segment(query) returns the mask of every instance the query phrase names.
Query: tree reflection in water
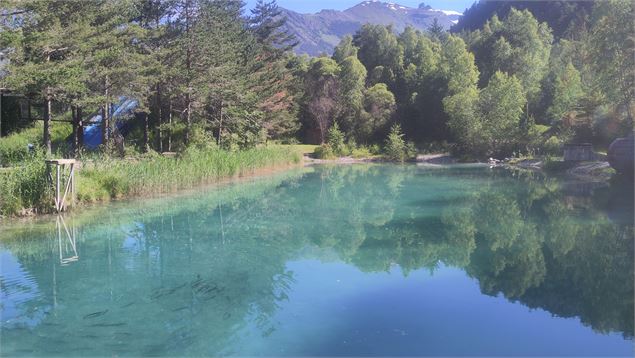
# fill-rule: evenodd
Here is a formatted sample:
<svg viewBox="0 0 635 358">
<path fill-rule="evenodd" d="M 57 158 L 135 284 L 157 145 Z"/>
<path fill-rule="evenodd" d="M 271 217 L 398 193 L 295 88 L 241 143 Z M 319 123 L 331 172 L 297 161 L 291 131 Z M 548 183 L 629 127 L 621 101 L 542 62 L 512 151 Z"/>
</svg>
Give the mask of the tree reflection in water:
<svg viewBox="0 0 635 358">
<path fill-rule="evenodd" d="M 479 169 L 424 169 L 413 166 L 379 165 L 352 165 L 306 169 L 283 176 L 205 191 L 191 195 L 115 205 L 110 209 L 81 214 L 67 222 L 69 233 L 75 233 L 78 260 L 60 270 L 57 231 L 43 223 L 5 232 L 1 246 L 19 260 L 20 270 L 3 274 L 3 281 L 31 280 L 37 283 L 33 297 L 20 303 L 16 317 L 40 309 L 46 312 L 37 320 L 41 333 L 27 338 L 34 351 L 48 352 L 78 326 L 87 328 L 75 345 L 91 351 L 91 338 L 108 330 L 107 346 L 111 352 L 131 352 L 123 337 L 134 332 L 139 354 L 147 355 L 159 352 L 225 354 L 233 334 L 252 322 L 263 336 L 273 333 L 277 326 L 271 319 L 281 303 L 287 300 L 295 279 L 286 262 L 303 258 L 344 261 L 366 272 L 387 271 L 396 263 L 405 274 L 418 269 L 436 270 L 441 264 L 460 268 L 479 281 L 483 294 L 499 295 L 532 308 L 542 308 L 560 317 L 576 317 L 599 333 L 618 332 L 633 338 L 633 220 L 613 220 L 612 197 L 625 190 L 619 183 L 585 192 L 563 190 L 562 180 Z M 1 285 L 6 300 L 18 297 L 16 285 Z M 20 334 L 19 330 L 10 329 L 3 333 L 4 343 Z M 161 324 L 148 326 L 148 316 Z M 633 210 L 622 202 L 619 211 Z"/>
</svg>

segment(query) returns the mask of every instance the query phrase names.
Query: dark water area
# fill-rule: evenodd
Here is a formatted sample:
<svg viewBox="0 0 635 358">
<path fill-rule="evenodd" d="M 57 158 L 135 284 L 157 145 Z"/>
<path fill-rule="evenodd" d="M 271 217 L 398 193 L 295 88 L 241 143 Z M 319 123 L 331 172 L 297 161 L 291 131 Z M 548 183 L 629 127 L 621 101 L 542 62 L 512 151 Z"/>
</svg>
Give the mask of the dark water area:
<svg viewBox="0 0 635 358">
<path fill-rule="evenodd" d="M 116 203 L 32 222 L 0 223 L 0 356 L 11 356 L 557 356 L 633 356 L 634 310 L 633 184 L 628 182 L 588 183 L 472 166 L 431 167 L 410 165 L 345 165 L 304 168 L 279 175 L 167 197 Z"/>
</svg>

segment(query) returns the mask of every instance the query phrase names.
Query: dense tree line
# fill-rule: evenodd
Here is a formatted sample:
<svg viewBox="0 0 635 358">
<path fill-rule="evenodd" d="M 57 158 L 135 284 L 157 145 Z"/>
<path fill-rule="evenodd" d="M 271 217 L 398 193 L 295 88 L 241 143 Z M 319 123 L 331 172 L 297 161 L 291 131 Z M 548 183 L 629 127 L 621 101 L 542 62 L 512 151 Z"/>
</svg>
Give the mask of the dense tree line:
<svg viewBox="0 0 635 358">
<path fill-rule="evenodd" d="M 8 74 L 1 79 L 4 86 L 44 102 L 45 146 L 51 148 L 47 128 L 57 103 L 65 104 L 62 110 L 72 111 L 77 134 L 86 113 L 100 108 L 104 118 L 103 143 L 119 143 L 121 137 L 111 119 L 110 106 L 120 95 L 139 99 L 138 116 L 142 125 L 141 149 L 172 150 L 194 143 L 214 143 L 226 148 L 253 146 L 271 139 L 326 143 L 334 122 L 349 146 L 383 144 L 391 129 L 401 128 L 394 136 L 419 145 L 447 149 L 473 157 L 500 156 L 529 152 L 555 153 L 562 144 L 571 140 L 590 141 L 605 147 L 612 139 L 632 132 L 635 79 L 633 3 L 626 0 L 587 2 L 480 2 L 468 11 L 452 34 L 435 25 L 425 33 L 409 27 L 398 35 L 391 26 L 365 25 L 358 32 L 343 39 L 332 55 L 313 58 L 292 55 L 295 39 L 284 31 L 284 19 L 275 2 L 260 1 L 249 15 L 240 0 L 171 0 L 49 1 L 4 1 L 0 48 L 8 49 Z"/>
<path fill-rule="evenodd" d="M 72 110 L 75 129 L 80 130 L 82 114 L 99 109 L 103 116 L 103 142 L 109 145 L 118 139 L 117 126 L 112 123 L 111 104 L 121 95 L 139 100 L 138 116 L 143 124 L 142 148 L 147 151 L 151 145 L 159 150 L 172 150 L 172 137 L 178 138 L 182 144 L 188 144 L 202 136 L 225 147 L 250 146 L 268 139 L 286 136 L 296 129 L 296 107 L 287 90 L 292 78 L 286 67 L 288 52 L 294 40 L 281 30 L 280 12 L 275 3 L 260 1 L 249 15 L 245 15 L 244 3 L 232 0 L 153 0 L 51 1 L 26 0 L 22 1 L 3 1 L 0 48 L 7 49 L 10 62 L 2 86 L 44 103 L 44 145 L 50 151 L 49 125 L 54 115 L 52 102 L 65 105 L 59 112 Z"/>
<path fill-rule="evenodd" d="M 375 142 L 385 137 L 393 122 L 401 125 L 408 139 L 420 144 L 435 142 L 451 142 L 455 151 L 474 157 L 510 155 L 515 152 L 555 152 L 566 141 L 590 141 L 603 146 L 616 137 L 632 132 L 634 61 L 633 3 L 628 1 L 605 1 L 585 4 L 556 2 L 519 3 L 521 10 L 513 8 L 514 3 L 484 2 L 470 10 L 463 21 L 474 22 L 477 13 L 491 14 L 494 6 L 504 17 L 495 14 L 472 32 L 466 24 L 461 33 L 448 33 L 434 27 L 425 33 L 409 28 L 397 35 L 390 26 L 366 25 L 352 37 L 344 38 L 331 57 L 314 58 L 304 65 L 305 94 L 301 108 L 304 140 L 324 142 L 327 127 L 337 120 L 348 138 L 360 143 Z M 548 24 L 557 26 L 555 31 Z"/>
</svg>

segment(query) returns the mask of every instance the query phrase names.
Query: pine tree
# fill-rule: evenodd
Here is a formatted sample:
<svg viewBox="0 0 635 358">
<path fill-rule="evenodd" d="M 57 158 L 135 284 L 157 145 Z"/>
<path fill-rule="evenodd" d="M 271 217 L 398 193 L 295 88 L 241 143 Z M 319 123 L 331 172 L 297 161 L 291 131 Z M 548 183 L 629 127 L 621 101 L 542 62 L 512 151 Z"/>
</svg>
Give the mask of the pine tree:
<svg viewBox="0 0 635 358">
<path fill-rule="evenodd" d="M 249 28 L 257 44 L 251 50 L 253 54 L 253 60 L 249 71 L 253 72 L 251 81 L 254 85 L 251 90 L 258 95 L 258 108 L 263 114 L 263 125 L 267 132 L 267 137 L 276 139 L 290 136 L 298 130 L 297 108 L 294 104 L 294 98 L 292 93 L 293 77 L 291 70 L 288 66 L 289 62 L 290 51 L 297 45 L 297 40 L 285 28 L 286 20 L 281 9 L 277 5 L 275 1 L 269 1 L 259 0 L 255 8 L 251 10 L 251 16 L 248 20 Z"/>
<path fill-rule="evenodd" d="M 6 7 L 14 9 L 14 31 L 10 31 L 11 36 L 3 35 L 2 41 L 10 40 L 13 50 L 9 55 L 10 63 L 5 81 L 6 85 L 18 93 L 33 95 L 44 103 L 43 118 L 44 122 L 43 143 L 47 154 L 51 153 L 50 123 L 53 117 L 52 108 L 53 101 L 72 102 L 86 92 L 85 81 L 87 77 L 81 66 L 81 58 L 77 56 L 81 42 L 80 35 L 86 23 L 86 16 L 91 14 L 92 4 L 86 4 L 82 2 L 25 0 L 7 3 Z M 0 44 L 2 48 L 10 44 Z"/>
</svg>

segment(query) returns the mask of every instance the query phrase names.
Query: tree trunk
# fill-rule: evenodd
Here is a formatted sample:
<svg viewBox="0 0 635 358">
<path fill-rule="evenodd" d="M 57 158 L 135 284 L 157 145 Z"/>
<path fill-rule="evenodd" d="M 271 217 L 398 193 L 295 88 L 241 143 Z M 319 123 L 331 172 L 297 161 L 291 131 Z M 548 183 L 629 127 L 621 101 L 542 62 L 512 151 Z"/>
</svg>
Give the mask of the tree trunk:
<svg viewBox="0 0 635 358">
<path fill-rule="evenodd" d="M 186 114 L 186 125 L 185 138 L 185 142 L 186 146 L 189 145 L 191 128 L 191 104 L 189 92 L 186 96 L 187 105 Z"/>
<path fill-rule="evenodd" d="M 47 155 L 50 155 L 52 151 L 51 144 L 50 128 L 51 116 L 51 101 L 49 93 L 48 95 L 49 90 L 47 87 L 46 93 L 47 92 L 45 104 L 44 109 L 44 124 L 43 137 L 43 141 Z"/>
<path fill-rule="evenodd" d="M 167 147 L 168 152 L 171 152 L 172 150 L 172 132 L 171 128 L 172 122 L 172 110 L 173 112 L 172 105 L 172 100 L 173 99 L 169 98 L 169 105 L 168 122 L 170 126 L 170 127 L 168 131 L 168 139 L 167 137 L 168 143 L 168 149 Z"/>
<path fill-rule="evenodd" d="M 105 83 L 105 95 L 106 101 L 105 105 L 102 109 L 102 144 L 107 146 L 110 140 L 110 101 L 109 84 L 109 80 L 106 76 Z"/>
<path fill-rule="evenodd" d="M 158 148 L 160 152 L 163 152 L 163 135 L 161 126 L 162 124 L 162 104 L 161 91 L 161 87 L 159 83 L 157 83 L 156 88 L 157 93 L 156 98 L 157 113 L 158 131 Z"/>
<path fill-rule="evenodd" d="M 78 154 L 84 146 L 84 142 L 83 138 L 84 134 L 83 121 L 83 112 L 81 107 L 77 107 L 77 113 L 76 111 L 77 119 L 77 142 Z"/>
<path fill-rule="evenodd" d="M 219 129 L 218 140 L 218 144 L 219 148 L 221 147 L 222 143 L 223 123 L 223 107 L 222 102 L 221 100 L 220 113 Z"/>
<path fill-rule="evenodd" d="M 2 100 L 3 96 L 2 92 L 0 92 L 0 138 L 2 138 Z"/>
<path fill-rule="evenodd" d="M 71 107 L 72 119 L 72 148 L 74 156 L 75 157 L 77 157 L 78 153 L 78 134 L 79 130 L 78 129 L 77 108 L 76 105 Z"/>
<path fill-rule="evenodd" d="M 189 145 L 190 136 L 191 128 L 191 92 L 192 90 L 191 85 L 192 53 L 193 51 L 192 46 L 191 23 L 191 9 L 191 0 L 186 1 L 184 12 L 185 11 L 186 20 L 185 24 L 186 28 L 187 45 L 186 52 L 186 73 L 187 89 L 186 100 L 187 104 L 186 123 L 185 142 L 186 146 Z"/>
<path fill-rule="evenodd" d="M 143 118 L 144 131 L 143 129 L 143 150 L 145 153 L 149 152 L 149 127 L 148 114 L 144 112 L 141 114 Z"/>
<path fill-rule="evenodd" d="M 101 129 L 102 145 L 106 145 L 107 141 L 107 135 L 106 116 L 106 111 L 104 106 L 102 105 L 100 109 L 102 120 L 101 126 L 103 127 Z"/>
</svg>

